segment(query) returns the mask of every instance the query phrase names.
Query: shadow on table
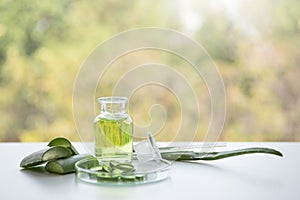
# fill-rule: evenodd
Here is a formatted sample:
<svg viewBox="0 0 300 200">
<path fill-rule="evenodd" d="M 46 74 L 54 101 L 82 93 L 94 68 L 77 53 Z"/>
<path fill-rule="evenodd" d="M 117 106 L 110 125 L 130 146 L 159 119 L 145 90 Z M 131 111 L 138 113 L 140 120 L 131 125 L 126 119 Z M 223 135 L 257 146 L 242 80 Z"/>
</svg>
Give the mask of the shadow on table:
<svg viewBox="0 0 300 200">
<path fill-rule="evenodd" d="M 50 177 L 65 176 L 63 175 L 62 175 L 50 173 L 49 172 L 45 170 L 44 166 L 38 166 L 34 167 L 25 169 L 21 169 L 22 173 L 23 173 L 34 176 L 39 177 Z"/>
<path fill-rule="evenodd" d="M 257 176 L 256 171 L 247 170 L 239 169 L 234 167 L 234 168 L 223 167 L 219 165 L 215 165 L 214 163 L 208 163 L 196 161 L 179 161 L 181 162 L 188 165 L 199 165 L 199 169 L 200 171 L 202 166 L 208 169 L 212 170 L 216 172 L 221 176 L 223 177 L 225 176 L 227 180 L 232 179 L 234 179 L 239 181 L 246 182 L 257 185 L 257 186 L 272 187 L 278 188 L 281 184 L 276 177 L 271 177 L 266 175 L 262 176 L 260 173 L 260 176 Z"/>
<path fill-rule="evenodd" d="M 178 162 L 186 164 L 191 164 L 198 165 L 209 168 L 217 170 L 218 168 L 218 170 L 222 170 L 224 169 L 220 167 L 215 165 L 212 163 L 208 163 L 196 161 L 187 161 L 181 160 L 183 161 L 176 161 Z"/>
</svg>

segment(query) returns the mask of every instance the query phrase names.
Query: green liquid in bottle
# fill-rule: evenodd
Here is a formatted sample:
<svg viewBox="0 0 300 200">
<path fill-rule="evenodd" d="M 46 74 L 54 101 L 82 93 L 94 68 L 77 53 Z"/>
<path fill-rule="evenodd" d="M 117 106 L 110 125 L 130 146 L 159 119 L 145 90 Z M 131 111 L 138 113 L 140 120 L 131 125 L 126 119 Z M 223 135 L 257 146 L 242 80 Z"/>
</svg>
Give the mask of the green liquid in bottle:
<svg viewBox="0 0 300 200">
<path fill-rule="evenodd" d="M 133 125 L 132 121 L 130 117 L 120 118 L 105 118 L 97 117 L 94 123 L 95 125 L 95 153 L 97 157 L 111 158 L 116 157 L 126 160 L 131 160 L 133 148 L 133 141 L 132 137 L 133 133 Z"/>
</svg>

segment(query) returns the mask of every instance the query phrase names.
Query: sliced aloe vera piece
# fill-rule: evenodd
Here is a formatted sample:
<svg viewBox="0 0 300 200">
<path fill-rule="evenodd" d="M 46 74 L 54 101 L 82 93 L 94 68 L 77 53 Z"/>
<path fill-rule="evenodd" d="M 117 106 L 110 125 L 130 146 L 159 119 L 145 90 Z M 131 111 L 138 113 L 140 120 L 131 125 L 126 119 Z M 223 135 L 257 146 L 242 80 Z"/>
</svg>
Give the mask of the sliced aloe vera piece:
<svg viewBox="0 0 300 200">
<path fill-rule="evenodd" d="M 80 160 L 83 159 L 93 157 L 90 155 L 86 154 L 82 154 L 80 155 L 74 155 L 70 157 L 56 160 L 50 161 L 46 164 L 45 168 L 48 172 L 52 173 L 61 174 L 65 174 L 73 172 L 75 172 L 75 163 Z"/>
<path fill-rule="evenodd" d="M 78 152 L 68 139 L 61 137 L 57 137 L 59 138 L 56 138 L 50 141 L 47 146 L 51 147 L 54 146 L 61 146 L 66 148 L 70 148 L 73 154 L 73 155 L 77 155 L 79 154 Z"/>
<path fill-rule="evenodd" d="M 124 172 L 128 173 L 129 172 L 133 172 L 135 170 L 133 165 L 129 163 L 121 163 L 119 164 L 115 166 L 114 165 L 114 169 L 118 169 L 123 171 Z"/>
<path fill-rule="evenodd" d="M 113 160 L 109 162 L 110 167 L 113 168 L 117 165 L 121 163 L 120 162 Z"/>
<path fill-rule="evenodd" d="M 119 175 L 123 173 L 125 171 L 118 169 L 113 169 L 112 172 L 112 174 Z"/>
<path fill-rule="evenodd" d="M 102 171 L 103 169 L 103 167 L 101 166 L 95 166 L 97 167 L 93 167 L 88 170 L 95 172 Z"/>
<path fill-rule="evenodd" d="M 133 174 L 126 174 L 128 175 L 123 175 L 120 177 L 122 181 L 127 182 L 133 182 L 137 181 L 136 178 L 137 177 Z"/>
<path fill-rule="evenodd" d="M 39 165 L 48 161 L 55 159 L 63 158 L 68 157 L 72 155 L 72 151 L 70 149 L 63 147 L 57 146 L 53 146 L 55 147 L 48 147 L 46 148 L 33 153 L 27 156 L 21 161 L 20 166 L 21 167 L 25 168 L 29 168 L 34 166 Z"/>
<path fill-rule="evenodd" d="M 110 173 L 112 170 L 112 166 L 111 168 L 109 164 L 104 164 L 103 167 L 103 171 Z"/>
<path fill-rule="evenodd" d="M 136 181 L 143 181 L 145 178 L 145 176 L 143 175 L 136 175 L 135 177 Z"/>
<path fill-rule="evenodd" d="M 164 159 L 181 161 L 182 160 L 186 161 L 191 160 L 217 160 L 230 157 L 248 154 L 259 153 L 263 153 L 276 155 L 282 157 L 283 155 L 282 153 L 274 149 L 268 148 L 264 148 L 256 147 L 254 148 L 248 148 L 219 152 L 203 152 L 183 151 L 168 152 L 162 153 L 161 154 Z"/>
<path fill-rule="evenodd" d="M 119 176 L 118 175 L 105 172 L 99 172 L 98 174 L 97 172 L 97 176 L 96 174 L 98 180 L 101 181 L 117 181 L 119 180 Z"/>
</svg>

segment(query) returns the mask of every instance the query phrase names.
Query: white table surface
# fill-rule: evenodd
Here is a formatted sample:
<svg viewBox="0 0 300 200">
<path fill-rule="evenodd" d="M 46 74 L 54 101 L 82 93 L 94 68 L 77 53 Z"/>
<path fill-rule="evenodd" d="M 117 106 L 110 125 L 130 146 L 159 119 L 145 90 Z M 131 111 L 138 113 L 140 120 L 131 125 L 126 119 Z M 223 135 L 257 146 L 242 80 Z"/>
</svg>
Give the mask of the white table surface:
<svg viewBox="0 0 300 200">
<path fill-rule="evenodd" d="M 150 199 L 154 200 L 163 199 L 182 199 L 186 200 L 191 199 L 216 199 L 220 200 L 225 199 L 241 199 L 245 200 L 250 199 L 282 199 L 300 199 L 300 143 L 227 143 L 227 147 L 218 148 L 217 150 L 224 150 L 228 148 L 249 147 L 255 147 L 255 146 L 276 148 L 284 154 L 284 158 L 266 154 L 256 154 L 240 156 L 217 161 L 204 161 L 197 163 L 190 163 L 176 162 L 172 165 L 172 169 L 170 178 L 160 182 L 144 185 L 120 187 L 112 186 L 102 186 L 85 183 L 77 180 L 75 174 L 61 175 L 56 175 L 19 169 L 19 164 L 23 157 L 35 151 L 45 147 L 47 143 L 0 143 L 0 153 L 1 157 L 0 172 L 0 200 L 13 200 L 18 199 L 29 200 L 42 199 L 46 200 L 69 199 L 99 200 L 110 199 L 140 199 L 145 200 Z M 75 143 L 76 148 L 83 149 L 80 143 Z"/>
</svg>

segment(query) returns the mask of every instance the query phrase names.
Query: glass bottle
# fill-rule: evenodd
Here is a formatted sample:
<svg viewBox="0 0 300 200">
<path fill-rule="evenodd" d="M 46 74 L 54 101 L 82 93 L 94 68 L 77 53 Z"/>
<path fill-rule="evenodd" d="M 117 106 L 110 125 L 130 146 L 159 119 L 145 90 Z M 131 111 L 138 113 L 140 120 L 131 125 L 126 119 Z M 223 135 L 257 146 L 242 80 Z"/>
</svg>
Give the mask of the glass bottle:
<svg viewBox="0 0 300 200">
<path fill-rule="evenodd" d="M 127 97 L 102 97 L 97 99 L 99 101 L 101 110 L 100 113 L 94 120 L 95 132 L 95 156 L 103 158 L 110 158 L 126 160 L 131 160 L 133 148 L 133 122 L 131 118 L 126 111 Z"/>
</svg>

